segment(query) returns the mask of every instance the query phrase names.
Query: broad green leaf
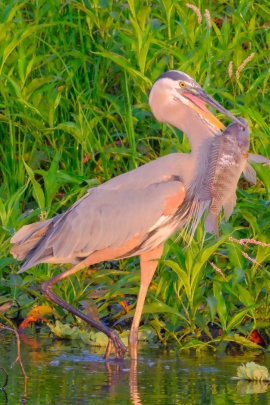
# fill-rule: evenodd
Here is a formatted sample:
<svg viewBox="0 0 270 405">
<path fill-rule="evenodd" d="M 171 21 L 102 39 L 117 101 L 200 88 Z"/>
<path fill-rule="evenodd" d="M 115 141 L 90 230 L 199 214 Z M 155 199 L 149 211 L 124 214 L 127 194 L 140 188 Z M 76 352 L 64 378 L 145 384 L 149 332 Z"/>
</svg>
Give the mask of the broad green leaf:
<svg viewBox="0 0 270 405">
<path fill-rule="evenodd" d="M 191 299 L 191 287 L 189 278 L 186 272 L 176 263 L 170 260 L 166 260 L 165 259 L 164 264 L 169 266 L 180 278 L 183 284 L 186 291 L 186 293 L 189 299 Z"/>
<path fill-rule="evenodd" d="M 212 254 L 216 251 L 218 247 L 224 243 L 228 238 L 231 235 L 225 235 L 219 239 L 219 241 L 213 244 L 212 242 L 206 245 L 206 247 L 202 249 L 202 251 L 198 256 L 192 270 L 192 288 L 194 288 L 197 284 L 200 278 L 201 273 L 200 271 L 203 265 L 207 264 L 206 263 L 209 259 Z"/>
<path fill-rule="evenodd" d="M 240 335 L 235 333 L 232 336 L 228 335 L 223 338 L 224 341 L 233 341 L 251 349 L 255 349 L 256 350 L 261 351 L 261 347 L 256 344 L 252 342 L 248 339 L 243 336 Z M 215 339 L 216 342 L 219 339 Z"/>
<path fill-rule="evenodd" d="M 213 286 L 214 296 L 217 302 L 217 311 L 219 318 L 223 331 L 226 331 L 227 329 L 228 312 L 227 308 L 223 295 L 222 291 L 221 284 L 217 282 L 214 282 Z"/>
<path fill-rule="evenodd" d="M 228 322 L 227 327 L 227 331 L 229 331 L 235 328 L 239 324 L 240 324 L 248 312 L 253 312 L 254 310 L 254 305 L 245 308 L 241 310 L 232 316 L 230 321 Z"/>
<path fill-rule="evenodd" d="M 250 312 L 252 315 L 254 319 L 255 322 L 256 318 L 256 313 L 254 308 L 256 305 L 254 301 L 254 299 L 248 290 L 239 284 L 238 283 L 237 288 L 239 292 L 239 299 L 245 306 L 250 308 Z"/>
<path fill-rule="evenodd" d="M 195 348 L 201 348 L 209 346 L 211 346 L 211 343 L 202 342 L 202 341 L 195 339 L 192 340 L 181 347 L 181 350 Z"/>
<path fill-rule="evenodd" d="M 217 304 L 218 306 L 216 298 L 212 296 L 208 296 L 206 299 L 207 302 L 209 307 L 212 321 L 213 323 L 217 310 Z"/>
<path fill-rule="evenodd" d="M 147 314 L 164 313 L 173 314 L 180 318 L 185 322 L 187 322 L 186 318 L 183 315 L 173 308 L 161 302 L 157 301 L 150 304 L 148 304 L 144 305 L 143 309 L 142 314 Z M 130 311 L 124 316 L 115 323 L 116 324 L 126 319 L 133 317 L 135 312 L 135 308 L 134 310 Z"/>
</svg>

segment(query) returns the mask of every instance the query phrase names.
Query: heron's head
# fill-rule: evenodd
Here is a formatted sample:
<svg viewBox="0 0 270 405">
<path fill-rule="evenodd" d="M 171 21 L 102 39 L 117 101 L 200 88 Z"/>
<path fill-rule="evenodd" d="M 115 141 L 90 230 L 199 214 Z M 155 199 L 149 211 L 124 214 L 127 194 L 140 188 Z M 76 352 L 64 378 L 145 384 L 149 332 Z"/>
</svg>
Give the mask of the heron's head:
<svg viewBox="0 0 270 405">
<path fill-rule="evenodd" d="M 198 83 L 188 75 L 179 71 L 173 70 L 164 73 L 156 80 L 151 90 L 149 98 L 149 104 L 154 115 L 157 120 L 166 123 L 172 124 L 189 135 L 190 129 L 196 127 L 196 131 L 209 129 L 213 132 L 224 130 L 224 126 L 216 116 L 209 111 L 205 104 L 213 107 L 241 126 L 245 125 L 243 124 L 202 89 Z"/>
</svg>

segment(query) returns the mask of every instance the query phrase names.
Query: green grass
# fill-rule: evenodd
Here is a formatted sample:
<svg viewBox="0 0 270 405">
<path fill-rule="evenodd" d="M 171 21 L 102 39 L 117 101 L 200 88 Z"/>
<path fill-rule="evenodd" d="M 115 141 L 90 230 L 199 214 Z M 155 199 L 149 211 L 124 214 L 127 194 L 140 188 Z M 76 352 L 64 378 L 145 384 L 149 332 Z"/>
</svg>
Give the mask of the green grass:
<svg viewBox="0 0 270 405">
<path fill-rule="evenodd" d="M 179 131 L 155 121 L 148 106 L 148 93 L 154 80 L 167 69 L 179 69 L 191 75 L 213 96 L 234 114 L 248 119 L 252 133 L 251 152 L 270 156 L 269 103 L 270 52 L 269 11 L 268 1 L 249 1 L 198 2 L 203 18 L 199 25 L 195 12 L 182 1 L 159 0 L 147 1 L 69 1 L 41 0 L 37 1 L 1 1 L 0 6 L 0 129 L 1 133 L 0 156 L 0 217 L 1 221 L 0 238 L 0 304 L 14 299 L 21 308 L 19 320 L 27 316 L 28 310 L 44 301 L 38 291 L 38 285 L 57 271 L 57 266 L 41 265 L 22 275 L 16 275 L 20 265 L 9 254 L 11 235 L 23 225 L 62 212 L 89 188 L 156 158 L 175 151 L 189 152 L 188 139 Z M 269 168 L 255 165 L 259 182 L 252 187 L 241 179 L 238 194 L 238 203 L 228 226 L 222 225 L 222 238 L 217 240 L 213 237 L 202 245 L 202 229 L 198 229 L 191 249 L 186 249 L 183 241 L 169 241 L 149 293 L 143 317 L 154 336 L 165 344 L 172 342 L 178 347 L 200 346 L 202 334 L 213 341 L 234 340 L 249 344 L 239 334 L 246 335 L 256 327 L 268 334 L 270 323 L 269 304 L 270 298 L 269 249 L 256 245 L 244 247 L 228 240 L 230 234 L 237 238 L 252 238 L 265 242 L 270 240 L 270 222 L 269 197 L 270 183 Z M 105 294 L 95 301 L 100 317 L 111 323 L 122 320 L 118 330 L 125 330 L 135 305 L 139 282 L 138 258 L 120 261 L 118 269 L 113 262 L 85 277 L 78 275 L 56 287 L 58 294 L 76 305 L 92 292 L 104 288 Z M 222 335 L 213 340 L 208 326 L 211 321 L 223 330 Z M 18 316 L 18 311 L 15 306 L 5 313 L 4 323 Z M 255 56 L 242 70 L 238 79 L 234 73 L 251 53 Z M 58 308 L 58 318 L 74 323 L 74 319 Z M 227 281 L 209 265 L 212 260 L 225 273 Z M 128 314 L 120 305 L 126 296 L 131 310 Z M 212 27 L 207 24 L 204 14 L 206 8 L 210 11 Z M 243 256 L 241 250 L 261 263 L 260 267 Z M 233 61 L 233 75 L 229 78 L 228 67 Z"/>
</svg>

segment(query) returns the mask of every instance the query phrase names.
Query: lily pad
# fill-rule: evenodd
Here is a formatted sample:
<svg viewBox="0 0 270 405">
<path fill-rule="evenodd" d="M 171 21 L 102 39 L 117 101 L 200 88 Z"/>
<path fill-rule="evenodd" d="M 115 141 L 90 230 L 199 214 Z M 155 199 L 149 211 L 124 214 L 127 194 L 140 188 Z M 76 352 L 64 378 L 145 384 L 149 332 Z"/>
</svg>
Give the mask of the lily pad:
<svg viewBox="0 0 270 405">
<path fill-rule="evenodd" d="M 61 339 L 81 339 L 83 342 L 92 346 L 102 347 L 106 347 L 108 343 L 108 338 L 105 334 L 101 332 L 97 332 L 93 331 L 87 332 L 85 330 L 81 330 L 79 327 L 68 324 L 63 324 L 57 320 L 54 325 L 50 322 L 47 324 L 54 335 Z M 120 336 L 122 341 L 126 346 L 128 343 L 128 338 L 124 336 L 124 337 Z"/>
<path fill-rule="evenodd" d="M 60 321 L 56 320 L 55 324 L 49 323 L 47 324 L 54 335 L 61 339 L 78 339 L 82 336 L 82 331 L 77 327 L 72 327 L 71 325 L 67 324 L 62 324 Z"/>
</svg>

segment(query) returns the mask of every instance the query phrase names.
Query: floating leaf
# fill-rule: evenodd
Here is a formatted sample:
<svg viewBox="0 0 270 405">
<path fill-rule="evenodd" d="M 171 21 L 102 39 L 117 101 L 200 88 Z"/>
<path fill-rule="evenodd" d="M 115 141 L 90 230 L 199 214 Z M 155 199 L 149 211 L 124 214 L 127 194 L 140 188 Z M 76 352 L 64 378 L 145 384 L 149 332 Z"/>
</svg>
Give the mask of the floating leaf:
<svg viewBox="0 0 270 405">
<path fill-rule="evenodd" d="M 108 338 L 104 333 L 100 332 L 95 332 L 91 331 L 90 333 L 84 333 L 80 336 L 83 342 L 92 346 L 102 347 L 106 347 L 108 343 Z M 121 337 L 122 342 L 126 345 L 128 345 L 128 338 L 126 337 Z"/>
<path fill-rule="evenodd" d="M 78 339 L 82 336 L 82 331 L 77 327 L 72 327 L 71 325 L 67 324 L 63 324 L 59 321 L 57 320 L 55 324 L 49 323 L 47 324 L 54 335 L 61 339 Z"/>
<path fill-rule="evenodd" d="M 81 339 L 83 342 L 92 346 L 102 347 L 106 347 L 108 343 L 108 337 L 103 333 L 94 331 L 88 332 L 81 330 L 78 326 L 73 327 L 72 325 L 68 324 L 63 324 L 58 320 L 53 324 L 49 322 L 48 325 L 50 329 L 54 335 L 61 339 Z M 121 337 L 124 344 L 128 344 L 128 337 Z"/>
<path fill-rule="evenodd" d="M 108 342 L 108 338 L 104 333 L 100 332 L 92 332 L 88 333 L 85 333 L 81 335 L 81 338 L 83 342 L 92 346 L 105 347 L 107 346 Z"/>
</svg>

